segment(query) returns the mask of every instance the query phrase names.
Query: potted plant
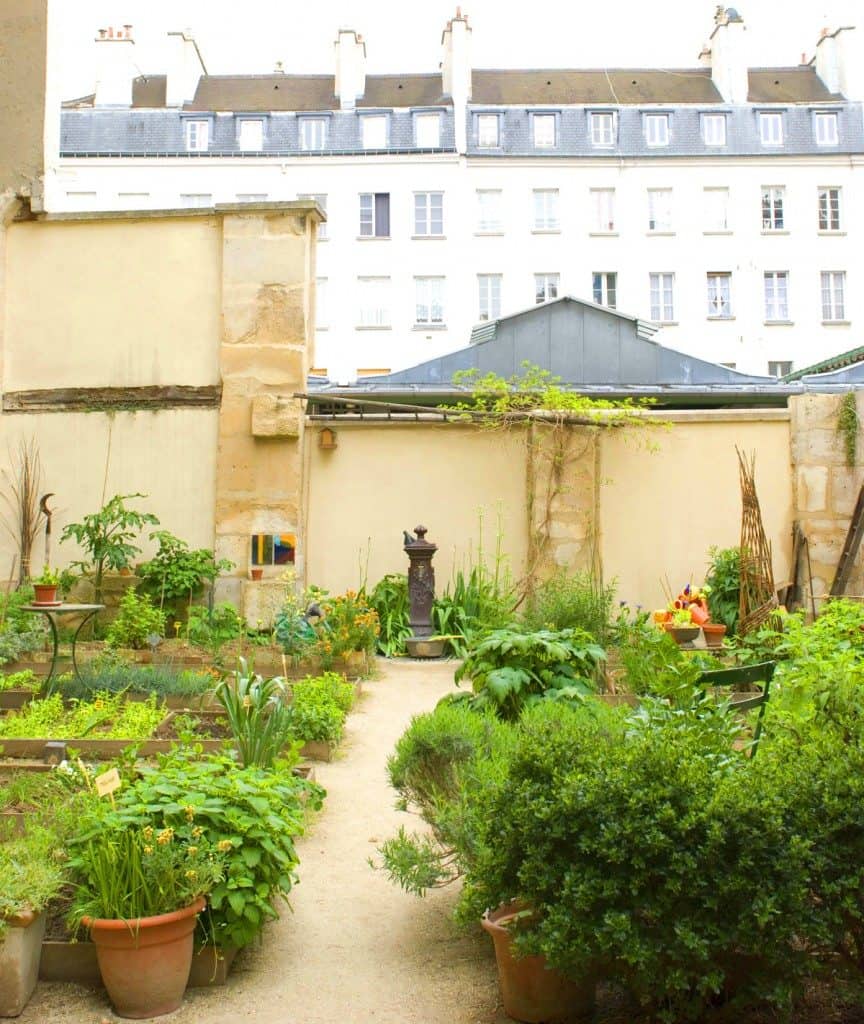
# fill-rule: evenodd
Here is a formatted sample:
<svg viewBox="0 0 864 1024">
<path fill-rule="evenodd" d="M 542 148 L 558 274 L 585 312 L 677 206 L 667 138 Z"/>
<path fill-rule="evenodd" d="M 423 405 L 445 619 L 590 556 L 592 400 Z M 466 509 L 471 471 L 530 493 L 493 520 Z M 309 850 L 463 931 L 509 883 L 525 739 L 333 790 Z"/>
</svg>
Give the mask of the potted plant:
<svg viewBox="0 0 864 1024">
<path fill-rule="evenodd" d="M 60 575 L 57 571 L 51 569 L 46 563 L 41 574 L 32 581 L 35 593 L 34 604 L 39 605 L 56 605 L 60 603 L 57 599 L 57 593 L 60 581 Z"/>
<path fill-rule="evenodd" d="M 689 607 L 673 610 L 671 620 L 663 623 L 663 627 L 679 645 L 692 642 L 699 634 L 700 625 L 694 623 Z"/>
<path fill-rule="evenodd" d="M 116 1013 L 122 1017 L 141 1018 L 170 1014 L 181 1005 L 189 977 L 193 953 L 193 938 L 199 913 L 205 908 L 205 897 L 221 879 L 223 871 L 221 853 L 208 845 L 201 829 L 192 827 L 159 829 L 131 822 L 115 812 L 108 812 L 79 843 L 71 862 L 78 886 L 69 921 L 74 927 L 85 926 L 95 944 L 100 973 Z"/>
</svg>

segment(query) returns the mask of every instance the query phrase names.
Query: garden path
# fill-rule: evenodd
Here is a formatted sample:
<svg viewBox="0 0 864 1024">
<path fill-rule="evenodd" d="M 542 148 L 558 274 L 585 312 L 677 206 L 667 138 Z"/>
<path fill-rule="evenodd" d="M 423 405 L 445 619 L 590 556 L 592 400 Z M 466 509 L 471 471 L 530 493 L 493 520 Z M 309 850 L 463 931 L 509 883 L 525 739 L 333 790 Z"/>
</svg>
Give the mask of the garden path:
<svg viewBox="0 0 864 1024">
<path fill-rule="evenodd" d="M 301 883 L 292 894 L 292 908 L 266 930 L 263 943 L 240 954 L 226 987 L 189 991 L 183 1008 L 167 1019 L 174 1024 L 233 1024 L 244 1019 L 263 1024 L 494 1024 L 509 1020 L 501 1013 L 492 945 L 480 930 L 467 935 L 456 930 L 450 915 L 456 894 L 452 886 L 432 893 L 422 901 L 405 894 L 367 864 L 379 842 L 410 821 L 394 809 L 394 792 L 387 786 L 386 759 L 413 715 L 433 708 L 438 699 L 453 688 L 453 666 L 443 663 L 380 662 L 380 677 L 364 684 L 364 695 L 350 718 L 336 761 L 317 767 L 317 777 L 329 792 L 323 810 L 299 845 Z M 69 985 L 40 983 L 19 1024 L 96 1024 L 112 1020 L 104 994 Z"/>
</svg>

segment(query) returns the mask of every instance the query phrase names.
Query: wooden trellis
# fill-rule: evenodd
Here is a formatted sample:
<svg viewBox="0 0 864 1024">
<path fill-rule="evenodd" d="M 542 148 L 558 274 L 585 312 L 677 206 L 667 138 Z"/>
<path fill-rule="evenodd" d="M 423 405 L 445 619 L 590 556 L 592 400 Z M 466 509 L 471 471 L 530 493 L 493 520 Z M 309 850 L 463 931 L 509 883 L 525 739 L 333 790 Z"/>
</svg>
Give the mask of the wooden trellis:
<svg viewBox="0 0 864 1024">
<path fill-rule="evenodd" d="M 741 636 L 757 629 L 776 614 L 778 607 L 772 564 L 771 546 L 765 534 L 755 483 L 755 453 L 748 459 L 735 447 L 738 456 L 742 498 L 742 521 L 740 543 L 740 574 L 741 578 L 738 631 Z"/>
</svg>

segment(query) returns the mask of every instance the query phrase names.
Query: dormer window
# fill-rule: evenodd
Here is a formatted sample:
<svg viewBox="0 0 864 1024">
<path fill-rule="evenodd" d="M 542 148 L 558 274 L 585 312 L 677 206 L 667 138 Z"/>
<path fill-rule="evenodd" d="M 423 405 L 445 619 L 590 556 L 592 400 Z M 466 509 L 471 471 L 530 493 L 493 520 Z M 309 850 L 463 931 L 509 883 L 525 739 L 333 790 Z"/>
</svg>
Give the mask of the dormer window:
<svg viewBox="0 0 864 1024">
<path fill-rule="evenodd" d="M 238 134 L 238 148 L 242 151 L 249 152 L 263 150 L 264 123 L 262 119 L 243 119 L 239 121 Z"/>
<path fill-rule="evenodd" d="M 478 148 L 497 148 L 500 144 L 500 129 L 499 116 L 496 114 L 479 114 L 476 118 L 477 144 Z"/>
<path fill-rule="evenodd" d="M 593 146 L 600 147 L 609 147 L 614 146 L 616 139 L 616 116 L 614 112 L 594 112 L 589 115 L 591 140 Z"/>
<path fill-rule="evenodd" d="M 715 146 L 720 147 L 726 145 L 726 114 L 721 114 L 707 113 L 702 115 L 701 121 L 703 142 L 707 146 Z"/>
<path fill-rule="evenodd" d="M 209 129 L 210 125 L 208 120 L 188 120 L 185 125 L 186 145 L 187 151 L 194 152 L 208 151 L 209 137 Z"/>
<path fill-rule="evenodd" d="M 387 139 L 388 119 L 386 115 L 366 115 L 361 118 L 362 130 L 362 144 L 364 149 L 382 150 L 387 148 Z"/>
<path fill-rule="evenodd" d="M 760 138 L 762 145 L 776 147 L 782 146 L 784 141 L 783 132 L 783 116 L 781 112 L 763 112 L 759 114 L 759 122 Z"/>
<path fill-rule="evenodd" d="M 300 145 L 301 151 L 319 151 L 325 149 L 327 137 L 327 118 L 300 118 L 299 125 Z"/>
<path fill-rule="evenodd" d="M 415 145 L 420 149 L 436 149 L 440 147 L 440 115 L 436 113 L 423 113 L 414 115 Z"/>
<path fill-rule="evenodd" d="M 533 147 L 538 148 L 554 148 L 556 144 L 556 114 L 536 113 L 531 115 Z"/>
<path fill-rule="evenodd" d="M 643 119 L 644 134 L 646 143 L 649 147 L 663 147 L 669 145 L 669 114 L 644 114 Z"/>
<path fill-rule="evenodd" d="M 818 146 L 837 146 L 839 141 L 838 130 L 838 121 L 837 114 L 833 112 L 816 112 L 813 116 L 815 140 Z"/>
</svg>

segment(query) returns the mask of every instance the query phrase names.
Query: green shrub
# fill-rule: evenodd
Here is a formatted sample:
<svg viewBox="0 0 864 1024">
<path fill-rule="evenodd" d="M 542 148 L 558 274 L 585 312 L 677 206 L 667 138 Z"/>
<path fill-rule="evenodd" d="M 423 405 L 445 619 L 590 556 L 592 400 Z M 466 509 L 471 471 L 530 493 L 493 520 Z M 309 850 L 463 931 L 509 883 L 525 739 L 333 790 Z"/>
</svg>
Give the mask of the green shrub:
<svg viewBox="0 0 864 1024">
<path fill-rule="evenodd" d="M 489 569 L 481 557 L 468 573 L 458 570 L 442 595 L 434 602 L 432 612 L 433 623 L 438 634 L 447 637 L 446 649 L 449 653 L 462 657 L 468 643 L 475 641 L 490 631 L 504 628 L 513 623 L 516 600 L 515 588 L 509 574 L 503 570 L 503 558 L 498 550 L 494 569 Z"/>
<path fill-rule="evenodd" d="M 70 707 L 66 707 L 60 694 L 54 694 L 42 700 L 32 701 L 23 708 L 0 719 L 0 737 L 13 738 L 80 739 L 88 738 L 143 740 L 151 737 L 164 717 L 164 710 L 157 705 L 155 696 L 140 702 L 123 702 L 121 694 L 103 694 L 96 694 L 93 701 L 73 701 Z"/>
<path fill-rule="evenodd" d="M 108 628 L 105 640 L 107 645 L 114 648 L 118 647 L 138 649 L 143 649 L 148 645 L 150 637 L 163 637 L 165 630 L 165 614 L 153 606 L 151 599 L 145 594 L 128 589 L 120 601 L 117 615 Z"/>
<path fill-rule="evenodd" d="M 219 675 L 208 669 L 185 669 L 179 671 L 169 665 L 139 665 L 117 656 L 115 651 L 108 650 L 90 662 L 81 666 L 80 674 L 68 673 L 59 677 L 58 688 L 65 698 L 88 699 L 98 692 L 118 693 L 123 692 L 154 694 L 161 699 L 168 696 L 186 697 L 192 700 L 214 689 Z"/>
<path fill-rule="evenodd" d="M 628 691 L 640 696 L 650 695 L 669 700 L 676 704 L 685 703 L 689 705 L 696 681 L 705 669 L 718 667 L 711 655 L 685 654 L 668 633 L 649 622 L 640 622 L 628 628 L 621 635 L 619 650 L 620 661 L 623 669 L 623 682 Z"/>
<path fill-rule="evenodd" d="M 140 565 L 137 571 L 142 580 L 142 589 L 162 608 L 166 602 L 170 605 L 182 599 L 188 600 L 200 593 L 206 583 L 212 583 L 220 573 L 232 569 L 234 564 L 226 560 L 215 560 L 213 552 L 207 549 L 190 549 L 186 542 L 167 531 L 161 530 L 150 534 L 150 539 L 158 541 L 158 550 L 151 560 Z"/>
<path fill-rule="evenodd" d="M 295 681 L 291 686 L 293 695 L 291 707 L 293 715 L 293 733 L 299 740 L 335 743 L 341 739 L 345 719 L 353 704 L 355 691 L 353 686 L 337 673 L 328 672 L 321 676 Z"/>
<path fill-rule="evenodd" d="M 607 644 L 609 637 L 609 626 L 616 587 L 615 582 L 605 584 L 593 573 L 585 571 L 569 574 L 563 569 L 539 584 L 531 596 L 524 618 L 526 628 L 533 630 L 549 629 L 554 630 L 576 628 L 587 632 L 601 644 Z"/>
<path fill-rule="evenodd" d="M 48 635 L 48 627 L 44 615 L 22 611 L 22 606 L 33 600 L 33 590 L 31 586 L 22 586 L 17 590 L 0 596 L 0 665 L 15 661 L 23 655 L 44 648 Z"/>
<path fill-rule="evenodd" d="M 189 607 L 187 630 L 188 640 L 195 645 L 216 653 L 227 643 L 240 638 L 245 634 L 245 625 L 234 606 L 227 602 L 215 605 L 212 610 L 205 606 L 193 605 Z"/>
<path fill-rule="evenodd" d="M 739 615 L 740 587 L 740 549 L 736 547 L 722 549 L 715 546 L 709 549 L 710 565 L 704 581 L 708 590 L 708 607 L 712 621 L 726 625 L 728 636 L 736 634 Z"/>
<path fill-rule="evenodd" d="M 404 654 L 406 650 L 405 640 L 413 634 L 409 621 L 410 613 L 407 576 L 403 574 L 387 574 L 374 587 L 368 597 L 369 604 L 377 612 L 380 630 L 377 642 L 377 651 L 387 657 L 391 657 Z"/>
<path fill-rule="evenodd" d="M 67 879 L 63 864 L 54 856 L 56 848 L 56 836 L 51 830 L 31 825 L 24 836 L 10 836 L 0 843 L 0 944 L 7 926 L 6 918 L 30 910 L 40 912 L 59 895 Z"/>
<path fill-rule="evenodd" d="M 244 659 L 240 659 L 240 666 L 229 681 L 224 681 L 217 687 L 216 696 L 226 712 L 241 762 L 245 767 L 254 766 L 272 769 L 293 735 L 293 709 L 287 705 L 284 681 L 276 678 L 264 679 L 250 670 Z"/>
<path fill-rule="evenodd" d="M 0 675 L 0 691 L 15 689 L 23 689 L 35 692 L 41 689 L 43 680 L 32 671 L 28 669 L 6 675 Z"/>
</svg>

